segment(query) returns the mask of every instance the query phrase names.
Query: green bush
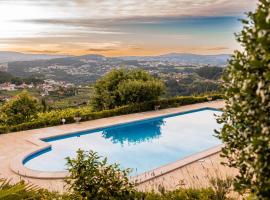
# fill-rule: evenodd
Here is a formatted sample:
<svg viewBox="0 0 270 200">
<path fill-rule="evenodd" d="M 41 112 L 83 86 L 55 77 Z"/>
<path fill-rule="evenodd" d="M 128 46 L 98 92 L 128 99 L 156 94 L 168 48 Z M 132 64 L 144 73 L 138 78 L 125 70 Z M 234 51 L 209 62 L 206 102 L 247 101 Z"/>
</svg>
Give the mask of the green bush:
<svg viewBox="0 0 270 200">
<path fill-rule="evenodd" d="M 73 193 L 67 194 L 61 194 L 57 192 L 48 192 L 50 191 L 44 189 L 40 189 L 34 186 L 27 184 L 22 181 L 15 184 L 11 184 L 8 180 L 0 179 L 0 199 L 3 200 L 79 200 L 83 199 Z"/>
<path fill-rule="evenodd" d="M 223 126 L 222 130 L 217 134 L 223 142 L 225 146 L 222 151 L 223 156 L 227 158 L 227 164 L 231 167 L 236 168 L 239 172 L 235 179 L 235 188 L 241 192 L 251 192 L 259 199 L 270 200 L 270 102 L 270 23 L 270 0 L 258 0 L 258 7 L 254 13 L 248 13 L 248 19 L 243 20 L 243 29 L 237 38 L 244 51 L 235 51 L 225 72 L 224 78 L 225 95 L 226 105 L 223 113 L 219 121 Z"/>
<path fill-rule="evenodd" d="M 156 100 L 164 93 L 165 89 L 165 84 L 160 80 L 154 77 L 149 73 L 143 70 L 136 69 L 131 70 L 123 69 L 114 69 L 97 81 L 94 86 L 94 94 L 91 99 L 91 103 L 92 107 L 96 110 L 112 109 L 119 106 L 127 105 L 131 103 L 141 103 L 147 101 Z"/>
<path fill-rule="evenodd" d="M 67 165 L 70 175 L 70 176 L 66 178 L 66 182 L 69 190 L 81 196 L 85 199 L 116 200 L 131 200 L 135 198 L 135 193 L 134 184 L 129 182 L 128 175 L 130 171 L 129 169 L 121 170 L 117 164 L 108 165 L 106 158 L 102 160 L 95 152 L 91 151 L 87 152 L 78 149 L 76 158 L 72 159 L 67 157 Z"/>
<path fill-rule="evenodd" d="M 150 192 L 142 193 L 137 193 L 137 199 L 144 200 L 217 200 L 215 194 L 215 193 L 212 188 L 207 188 L 203 189 L 179 189 L 172 191 L 165 191 L 161 193 Z"/>
<path fill-rule="evenodd" d="M 38 113 L 36 118 L 29 122 L 23 123 L 16 125 L 10 126 L 4 125 L 0 126 L 0 134 L 3 133 L 32 129 L 58 125 L 62 124 L 61 119 L 66 119 L 66 123 L 73 123 L 75 122 L 74 118 L 77 113 L 79 113 L 81 117 L 81 121 L 85 121 L 103 118 L 121 115 L 140 112 L 149 111 L 154 110 L 157 105 L 162 109 L 175 107 L 192 104 L 206 102 L 210 100 L 222 99 L 222 95 L 211 95 L 209 100 L 209 96 L 201 96 L 195 97 L 191 96 L 185 97 L 176 97 L 168 99 L 164 99 L 134 104 L 118 107 L 114 109 L 100 111 L 96 111 L 96 112 L 92 110 L 88 107 L 72 109 L 72 108 L 56 111 L 52 111 L 44 113 Z"/>
</svg>

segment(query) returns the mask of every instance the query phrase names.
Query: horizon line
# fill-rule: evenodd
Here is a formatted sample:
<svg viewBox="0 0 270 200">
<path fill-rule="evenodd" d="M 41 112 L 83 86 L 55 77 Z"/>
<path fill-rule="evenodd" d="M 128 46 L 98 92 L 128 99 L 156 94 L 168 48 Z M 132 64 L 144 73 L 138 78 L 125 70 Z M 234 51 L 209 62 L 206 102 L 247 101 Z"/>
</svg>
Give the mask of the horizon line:
<svg viewBox="0 0 270 200">
<path fill-rule="evenodd" d="M 0 54 L 1 52 L 12 53 L 18 53 L 28 55 L 40 55 L 57 56 L 75 57 L 76 57 L 88 55 L 97 55 L 105 57 L 151 57 L 167 55 L 172 54 L 183 54 L 194 55 L 207 56 L 224 55 L 232 55 L 233 53 L 216 53 L 206 54 L 200 53 L 182 52 L 174 52 L 159 54 L 155 54 L 137 55 L 121 55 L 111 56 L 107 56 L 103 54 L 96 53 L 78 54 L 79 55 L 69 54 L 63 54 L 53 53 L 49 53 L 43 52 L 45 53 L 39 52 L 41 53 L 36 52 L 20 51 L 11 51 L 5 50 L 7 51 L 0 50 Z"/>
</svg>

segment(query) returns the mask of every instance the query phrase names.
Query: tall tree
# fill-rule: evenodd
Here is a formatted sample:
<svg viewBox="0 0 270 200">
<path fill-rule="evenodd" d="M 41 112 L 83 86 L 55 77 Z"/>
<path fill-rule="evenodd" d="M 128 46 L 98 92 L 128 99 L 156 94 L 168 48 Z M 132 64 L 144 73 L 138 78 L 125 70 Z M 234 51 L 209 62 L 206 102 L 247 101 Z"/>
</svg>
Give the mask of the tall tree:
<svg viewBox="0 0 270 200">
<path fill-rule="evenodd" d="M 248 19 L 243 21 L 244 26 L 242 31 L 237 36 L 238 41 L 242 44 L 244 50 L 235 52 L 225 73 L 224 77 L 226 93 L 226 106 L 222 116 L 218 121 L 224 124 L 223 128 L 218 134 L 225 144 L 223 151 L 223 155 L 228 158 L 228 163 L 230 167 L 235 167 L 239 170 L 239 174 L 236 178 L 235 185 L 239 191 L 249 191 L 253 193 L 260 199 L 269 199 L 270 195 L 270 0 L 259 0 L 258 7 L 254 13 L 248 13 Z"/>
</svg>

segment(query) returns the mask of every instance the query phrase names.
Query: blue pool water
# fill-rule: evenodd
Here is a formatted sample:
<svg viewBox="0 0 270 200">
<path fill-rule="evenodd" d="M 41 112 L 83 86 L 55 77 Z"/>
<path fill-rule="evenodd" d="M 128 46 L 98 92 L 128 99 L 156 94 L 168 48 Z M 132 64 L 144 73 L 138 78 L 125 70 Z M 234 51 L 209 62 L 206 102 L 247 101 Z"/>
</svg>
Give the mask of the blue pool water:
<svg viewBox="0 0 270 200">
<path fill-rule="evenodd" d="M 216 123 L 214 114 L 220 115 L 220 111 L 206 108 L 185 113 L 146 120 L 113 126 L 108 128 L 104 128 L 68 135 L 70 136 L 58 137 L 44 140 L 52 145 L 52 148 L 33 155 L 24 160 L 24 165 L 28 168 L 43 171 L 62 171 L 66 170 L 66 156 L 75 157 L 77 149 L 97 151 L 99 155 L 107 157 L 110 163 L 119 163 L 122 168 L 133 168 L 132 175 L 136 175 L 156 168 L 210 148 L 222 143 L 214 136 L 214 129 L 219 129 L 220 125 Z"/>
</svg>

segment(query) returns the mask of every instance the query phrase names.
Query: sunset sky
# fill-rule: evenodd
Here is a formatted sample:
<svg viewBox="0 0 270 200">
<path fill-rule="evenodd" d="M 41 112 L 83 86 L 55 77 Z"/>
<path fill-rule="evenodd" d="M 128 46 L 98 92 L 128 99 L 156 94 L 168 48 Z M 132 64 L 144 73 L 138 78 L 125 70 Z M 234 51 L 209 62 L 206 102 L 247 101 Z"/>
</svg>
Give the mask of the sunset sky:
<svg viewBox="0 0 270 200">
<path fill-rule="evenodd" d="M 0 51 L 16 51 L 30 53 L 61 54 L 70 54 L 74 55 L 89 54 L 100 54 L 110 56 L 133 55 L 155 55 L 174 52 L 205 54 L 232 53 L 233 50 L 239 47 L 235 40 L 233 33 L 241 31 L 241 23 L 237 20 L 244 17 L 244 12 L 254 10 L 256 4 L 256 0 L 0 0 Z"/>
</svg>

